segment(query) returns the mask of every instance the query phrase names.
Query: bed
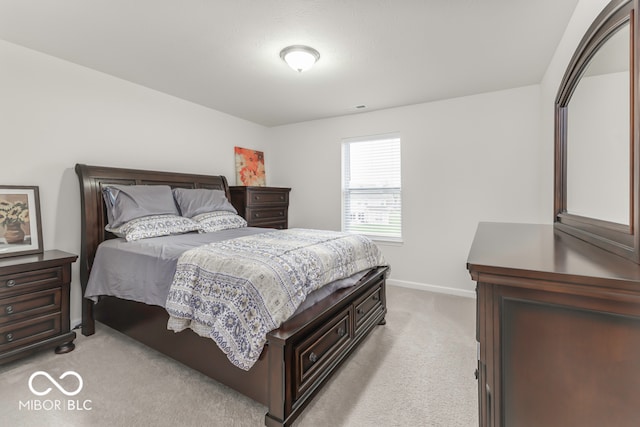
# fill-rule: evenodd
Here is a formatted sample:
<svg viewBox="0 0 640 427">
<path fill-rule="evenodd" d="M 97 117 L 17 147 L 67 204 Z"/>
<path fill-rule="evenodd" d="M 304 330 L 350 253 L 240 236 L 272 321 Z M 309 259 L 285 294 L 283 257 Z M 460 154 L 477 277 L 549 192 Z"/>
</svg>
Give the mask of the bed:
<svg viewBox="0 0 640 427">
<path fill-rule="evenodd" d="M 258 358 L 248 371 L 234 366 L 213 340 L 199 336 L 189 328 L 177 333 L 166 328 L 170 315 L 164 307 L 112 296 L 103 296 L 96 302 L 84 297 L 82 304 L 82 335 L 93 335 L 96 320 L 212 378 L 265 405 L 268 409 L 265 419 L 266 426 L 290 426 L 327 381 L 376 326 L 385 324 L 386 306 L 385 282 L 389 267 L 379 265 L 364 272 L 354 285 L 339 289 L 304 310 L 299 311 L 275 329 L 266 334 L 266 343 Z M 215 176 L 115 168 L 77 164 L 75 169 L 79 179 L 81 196 L 81 224 L 82 234 L 80 268 L 81 285 L 84 296 L 99 244 L 117 237 L 104 229 L 108 222 L 102 189 L 110 185 L 167 185 L 173 188 L 222 190 L 230 200 L 228 184 L 224 176 Z"/>
</svg>

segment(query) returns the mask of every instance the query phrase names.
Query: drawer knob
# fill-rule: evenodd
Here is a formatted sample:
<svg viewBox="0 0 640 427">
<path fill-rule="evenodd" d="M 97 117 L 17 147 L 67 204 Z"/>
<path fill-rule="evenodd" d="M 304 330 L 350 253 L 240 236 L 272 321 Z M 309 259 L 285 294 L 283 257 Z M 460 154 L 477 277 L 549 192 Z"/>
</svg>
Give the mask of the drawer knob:
<svg viewBox="0 0 640 427">
<path fill-rule="evenodd" d="M 280 197 L 280 200 L 284 200 L 285 198 L 282 194 Z"/>
<path fill-rule="evenodd" d="M 9 306 L 6 306 L 5 310 L 7 314 L 12 314 L 13 312 L 13 308 L 10 304 Z"/>
<path fill-rule="evenodd" d="M 257 195 L 253 198 L 255 198 L 255 200 L 260 200 L 260 196 Z"/>
<path fill-rule="evenodd" d="M 358 315 L 360 315 L 364 314 L 364 310 L 360 308 L 358 308 L 356 312 L 357 312 Z"/>
<path fill-rule="evenodd" d="M 260 217 L 260 214 L 259 213 L 255 213 L 255 217 L 258 218 Z"/>
<path fill-rule="evenodd" d="M 313 352 L 312 351 L 309 355 L 309 358 L 310 362 L 314 363 L 318 360 L 318 356 Z"/>
<path fill-rule="evenodd" d="M 344 327 L 340 327 L 337 331 L 337 333 L 340 337 L 344 337 L 346 333 L 346 331 Z"/>
<path fill-rule="evenodd" d="M 7 281 L 6 284 L 7 287 L 12 287 L 16 285 L 16 281 L 13 279 L 11 279 Z"/>
<path fill-rule="evenodd" d="M 377 294 L 373 295 L 373 301 L 379 301 L 380 298 L 378 294 L 376 293 Z"/>
<path fill-rule="evenodd" d="M 284 216 L 284 212 L 280 211 L 279 214 L 280 216 Z"/>
<path fill-rule="evenodd" d="M 14 338 L 13 334 L 11 333 L 7 333 L 6 336 L 6 341 L 8 342 L 12 342 Z"/>
</svg>

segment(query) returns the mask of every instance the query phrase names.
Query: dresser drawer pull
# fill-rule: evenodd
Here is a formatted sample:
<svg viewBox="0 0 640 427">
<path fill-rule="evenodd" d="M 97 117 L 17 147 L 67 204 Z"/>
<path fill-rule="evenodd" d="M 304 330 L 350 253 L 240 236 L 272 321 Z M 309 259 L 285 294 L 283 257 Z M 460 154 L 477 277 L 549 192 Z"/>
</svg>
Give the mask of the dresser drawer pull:
<svg viewBox="0 0 640 427">
<path fill-rule="evenodd" d="M 260 214 L 259 213 L 255 213 L 255 217 L 258 218 L 260 217 Z"/>
<path fill-rule="evenodd" d="M 11 333 L 7 333 L 6 336 L 6 341 L 8 342 L 12 342 L 14 338 L 13 334 Z"/>
<path fill-rule="evenodd" d="M 378 294 L 376 294 L 372 297 L 373 301 L 379 301 L 380 298 Z"/>
<path fill-rule="evenodd" d="M 360 308 L 357 309 L 357 314 L 360 315 L 364 314 L 364 310 Z"/>
<path fill-rule="evenodd" d="M 10 304 L 9 306 L 6 306 L 5 310 L 7 314 L 12 314 L 13 312 L 13 308 Z"/>
<path fill-rule="evenodd" d="M 279 214 L 280 216 L 284 216 L 284 212 L 280 211 Z"/>
<path fill-rule="evenodd" d="M 344 327 L 340 327 L 337 331 L 338 336 L 343 337 L 345 336 L 346 332 L 345 328 Z"/>
<path fill-rule="evenodd" d="M 318 356 L 313 352 L 312 351 L 309 355 L 309 358 L 310 362 L 314 363 L 318 360 Z"/>
<path fill-rule="evenodd" d="M 11 287 L 15 286 L 16 285 L 16 281 L 13 279 L 11 279 L 6 282 L 6 286 L 10 288 Z"/>
<path fill-rule="evenodd" d="M 260 200 L 260 196 L 257 195 L 253 198 L 256 200 Z"/>
</svg>

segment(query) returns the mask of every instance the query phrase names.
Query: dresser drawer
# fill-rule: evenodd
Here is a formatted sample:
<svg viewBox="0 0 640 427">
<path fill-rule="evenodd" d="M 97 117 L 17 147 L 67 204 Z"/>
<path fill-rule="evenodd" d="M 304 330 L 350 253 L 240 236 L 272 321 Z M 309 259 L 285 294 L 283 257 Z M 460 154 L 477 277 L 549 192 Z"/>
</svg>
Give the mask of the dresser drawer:
<svg viewBox="0 0 640 427">
<path fill-rule="evenodd" d="M 261 221 L 284 220 L 287 216 L 287 207 L 282 207 L 280 208 L 267 208 L 253 209 L 251 208 L 247 209 L 247 221 L 251 221 L 254 224 Z"/>
<path fill-rule="evenodd" d="M 58 287 L 12 297 L 0 299 L 0 325 L 26 318 L 43 314 L 57 312 L 61 311 L 61 300 L 62 292 L 60 287 Z"/>
<path fill-rule="evenodd" d="M 349 344 L 352 339 L 351 329 L 352 317 L 352 312 L 350 307 L 336 316 L 335 320 L 311 335 L 300 344 L 294 347 L 295 361 L 295 383 L 294 398 L 296 399 L 302 395 L 314 382 L 325 371 L 331 368 L 331 364 L 340 353 L 341 349 Z"/>
<path fill-rule="evenodd" d="M 356 332 L 363 326 L 366 325 L 371 318 L 378 312 L 378 308 L 382 308 L 382 298 L 383 292 L 382 288 L 383 283 L 382 279 L 370 292 L 361 299 L 355 303 Z"/>
<path fill-rule="evenodd" d="M 13 348 L 28 345 L 28 344 L 38 342 L 51 336 L 55 336 L 61 332 L 61 318 L 60 313 L 54 313 L 42 316 L 35 318 L 0 326 L 0 353 Z"/>
<path fill-rule="evenodd" d="M 288 206 L 289 201 L 288 199 L 289 195 L 289 191 L 271 191 L 252 189 L 248 191 L 248 199 L 247 203 L 252 206 L 268 206 L 279 205 Z"/>
<path fill-rule="evenodd" d="M 40 289 L 45 285 L 59 283 L 62 279 L 62 268 L 56 266 L 55 268 L 43 269 L 7 275 L 0 275 L 0 297 L 17 294 L 30 291 L 36 289 Z"/>
</svg>

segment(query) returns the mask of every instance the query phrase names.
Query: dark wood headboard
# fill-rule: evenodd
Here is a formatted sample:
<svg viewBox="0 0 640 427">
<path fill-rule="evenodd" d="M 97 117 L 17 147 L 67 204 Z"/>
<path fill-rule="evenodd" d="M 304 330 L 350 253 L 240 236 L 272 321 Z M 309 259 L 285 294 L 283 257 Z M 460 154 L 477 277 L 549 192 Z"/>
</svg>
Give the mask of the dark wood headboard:
<svg viewBox="0 0 640 427">
<path fill-rule="evenodd" d="M 229 187 L 225 177 L 217 175 L 203 175 L 105 167 L 76 164 L 75 169 L 79 179 L 81 199 L 81 239 L 80 276 L 82 288 L 82 294 L 84 294 L 95 254 L 98 246 L 102 241 L 115 237 L 106 231 L 107 220 L 106 211 L 102 191 L 103 187 L 110 184 L 133 185 L 168 185 L 173 188 L 199 188 L 223 190 L 230 201 Z M 83 298 L 83 315 L 85 310 L 84 306 L 86 302 Z"/>
</svg>

